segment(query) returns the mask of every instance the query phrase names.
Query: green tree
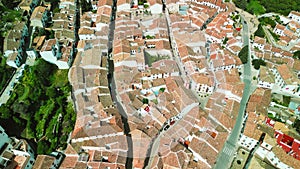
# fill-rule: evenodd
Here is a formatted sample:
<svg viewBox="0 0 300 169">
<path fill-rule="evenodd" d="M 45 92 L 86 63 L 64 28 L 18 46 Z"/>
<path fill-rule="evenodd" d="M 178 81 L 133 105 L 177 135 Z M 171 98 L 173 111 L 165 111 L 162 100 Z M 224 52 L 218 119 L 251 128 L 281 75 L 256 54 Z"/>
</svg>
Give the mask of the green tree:
<svg viewBox="0 0 300 169">
<path fill-rule="evenodd" d="M 149 102 L 150 101 L 146 98 L 143 98 L 142 102 L 144 103 L 142 104 L 148 104 Z"/>
<path fill-rule="evenodd" d="M 293 58 L 296 59 L 300 59 L 300 50 L 299 50 L 295 52 L 294 51 Z"/>
<path fill-rule="evenodd" d="M 245 46 L 241 49 L 241 50 L 238 55 L 241 60 L 243 64 L 246 64 L 248 60 L 248 48 L 249 50 L 248 45 L 247 45 Z"/>
<path fill-rule="evenodd" d="M 229 40 L 228 37 L 225 37 L 223 41 L 223 45 L 226 45 L 228 40 Z"/>
<path fill-rule="evenodd" d="M 54 150 L 52 150 L 49 148 L 51 144 L 47 141 L 46 140 L 42 140 L 38 142 L 37 145 L 37 154 L 49 154 Z"/>
<path fill-rule="evenodd" d="M 258 28 L 255 32 L 254 35 L 260 37 L 264 38 L 265 37 L 265 33 L 263 29 L 261 23 L 260 25 L 259 23 Z"/>
<path fill-rule="evenodd" d="M 247 11 L 253 14 L 257 15 L 264 14 L 266 10 L 264 8 L 257 0 L 250 0 L 250 2 L 247 6 Z"/>
<path fill-rule="evenodd" d="M 266 66 L 266 62 L 260 58 L 261 59 L 256 59 L 252 60 L 252 64 L 257 71 L 260 67 L 262 64 L 262 66 Z"/>
<path fill-rule="evenodd" d="M 93 9 L 92 6 L 91 0 L 81 0 L 81 6 L 83 14 L 85 12 L 91 11 Z"/>
<path fill-rule="evenodd" d="M 11 67 L 6 64 L 6 58 L 1 55 L 3 54 L 0 54 L 0 89 L 3 89 L 5 85 L 11 76 L 12 76 L 14 70 L 15 71 L 16 69 Z"/>
<path fill-rule="evenodd" d="M 270 25 L 273 29 L 275 27 L 277 23 L 272 19 L 268 17 L 261 17 L 263 18 L 259 18 L 260 23 L 263 25 Z"/>
<path fill-rule="evenodd" d="M 4 105 L 0 107 L 0 113 L 1 111 L 0 116 L 0 118 L 3 119 L 8 119 L 12 117 L 12 114 L 10 109 L 5 105 Z"/>
<path fill-rule="evenodd" d="M 246 10 L 247 4 L 247 0 L 233 0 L 233 1 L 236 5 L 238 7 L 244 10 Z"/>
</svg>

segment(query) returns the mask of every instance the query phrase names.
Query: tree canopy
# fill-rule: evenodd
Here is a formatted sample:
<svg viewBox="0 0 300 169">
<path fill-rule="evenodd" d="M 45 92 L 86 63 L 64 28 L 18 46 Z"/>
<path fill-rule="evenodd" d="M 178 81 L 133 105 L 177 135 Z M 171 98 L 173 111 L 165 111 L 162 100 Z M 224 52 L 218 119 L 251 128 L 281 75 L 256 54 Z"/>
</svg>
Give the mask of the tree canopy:
<svg viewBox="0 0 300 169">
<path fill-rule="evenodd" d="M 293 58 L 296 59 L 300 59 L 300 50 L 299 50 L 295 52 L 294 51 Z"/>
<path fill-rule="evenodd" d="M 245 46 L 241 49 L 241 50 L 238 55 L 241 60 L 243 64 L 246 64 L 248 60 L 248 45 L 247 45 Z"/>
<path fill-rule="evenodd" d="M 258 0 L 250 0 L 249 4 L 247 5 L 246 10 L 252 14 L 258 15 L 263 14 L 264 14 L 266 10 L 265 9 L 259 2 Z"/>
<path fill-rule="evenodd" d="M 15 71 L 15 68 L 13 68 L 7 65 L 6 62 L 6 58 L 4 58 L 4 57 L 0 55 L 0 89 L 3 89 L 5 85 L 9 79 L 12 75 L 13 71 Z"/>
<path fill-rule="evenodd" d="M 69 134 L 73 129 L 76 116 L 71 102 L 67 102 L 67 98 L 72 90 L 67 78 L 68 70 L 59 70 L 56 66 L 38 58 L 34 66 L 26 68 L 22 79 L 15 87 L 7 103 L 0 107 L 0 125 L 4 127 L 8 132 L 8 134 L 36 140 L 38 154 L 46 154 L 55 150 L 58 148 L 64 148 Z"/>
<path fill-rule="evenodd" d="M 251 13 L 253 13 L 257 12 L 260 14 L 264 13 L 263 9 L 265 9 L 265 12 L 273 12 L 281 14 L 287 16 L 292 10 L 295 11 L 300 11 L 300 1 L 298 0 L 297 1 L 293 0 L 233 0 L 233 1 L 236 5 L 238 7 Z"/>
<path fill-rule="evenodd" d="M 262 64 L 262 66 L 266 66 L 266 62 L 260 58 L 258 59 L 256 59 L 252 60 L 252 64 L 256 70 L 258 70 Z"/>
<path fill-rule="evenodd" d="M 260 37 L 264 38 L 265 37 L 265 33 L 263 29 L 261 23 L 260 25 L 259 23 L 258 28 L 255 32 L 254 35 Z"/>
</svg>

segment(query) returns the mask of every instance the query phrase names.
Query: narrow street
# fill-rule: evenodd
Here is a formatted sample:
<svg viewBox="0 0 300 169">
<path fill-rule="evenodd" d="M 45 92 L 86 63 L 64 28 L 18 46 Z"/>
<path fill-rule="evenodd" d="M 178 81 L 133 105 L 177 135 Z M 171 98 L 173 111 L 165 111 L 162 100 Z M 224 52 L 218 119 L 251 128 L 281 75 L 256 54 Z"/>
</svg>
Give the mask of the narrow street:
<svg viewBox="0 0 300 169">
<path fill-rule="evenodd" d="M 112 99 L 116 104 L 115 106 L 116 106 L 122 118 L 122 120 L 124 127 L 124 132 L 126 136 L 128 148 L 127 154 L 125 167 L 129 169 L 133 168 L 133 163 L 132 165 L 133 159 L 133 147 L 132 138 L 130 132 L 130 128 L 128 122 L 128 117 L 126 112 L 125 109 L 121 103 L 121 99 L 117 90 L 116 84 L 114 76 L 114 65 L 113 60 L 110 60 L 111 55 L 113 50 L 113 42 L 114 38 L 115 22 L 117 3 L 117 0 L 114 0 L 113 2 L 111 18 L 111 21 L 109 25 L 109 31 L 108 40 L 109 38 L 108 45 L 108 53 L 107 57 L 109 65 L 108 79 L 110 92 L 111 93 Z"/>
</svg>

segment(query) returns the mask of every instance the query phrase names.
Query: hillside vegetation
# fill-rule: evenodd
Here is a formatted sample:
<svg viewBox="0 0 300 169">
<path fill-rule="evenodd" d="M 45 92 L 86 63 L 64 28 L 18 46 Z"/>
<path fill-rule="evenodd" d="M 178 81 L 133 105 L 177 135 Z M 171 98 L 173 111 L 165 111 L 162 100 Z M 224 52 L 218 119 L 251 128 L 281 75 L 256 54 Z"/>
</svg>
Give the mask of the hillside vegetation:
<svg viewBox="0 0 300 169">
<path fill-rule="evenodd" d="M 281 14 L 287 16 L 290 12 L 291 11 L 300 11 L 300 1 L 298 0 L 233 0 L 233 1 L 236 5 L 238 7 L 249 12 L 250 13 L 258 15 L 264 13 L 264 11 L 268 13 L 269 12 L 273 12 Z M 262 6 L 264 9 L 264 10 L 262 10 Z"/>
<path fill-rule="evenodd" d="M 56 66 L 41 59 L 39 59 L 34 66 L 26 68 L 21 82 L 16 85 L 7 103 L 0 107 L 0 125 L 4 127 L 9 135 L 35 140 L 37 144 L 37 154 L 47 154 L 57 149 L 65 147 L 68 135 L 73 129 L 76 117 L 72 103 L 68 99 L 71 91 L 71 87 L 67 79 L 68 70 L 59 70 Z"/>
</svg>

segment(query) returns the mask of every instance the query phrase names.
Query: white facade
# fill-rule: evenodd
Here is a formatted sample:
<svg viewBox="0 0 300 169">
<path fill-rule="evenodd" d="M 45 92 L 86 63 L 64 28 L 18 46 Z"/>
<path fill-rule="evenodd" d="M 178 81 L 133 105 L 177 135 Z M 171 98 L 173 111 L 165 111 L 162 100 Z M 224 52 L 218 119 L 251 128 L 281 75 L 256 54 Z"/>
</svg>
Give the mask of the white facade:
<svg viewBox="0 0 300 169">
<path fill-rule="evenodd" d="M 8 56 L 16 51 L 17 50 L 13 51 L 15 50 L 7 50 L 5 51 L 4 52 L 4 57 L 8 57 Z"/>
<path fill-rule="evenodd" d="M 155 4 L 151 6 L 150 5 L 150 10 L 152 14 L 158 14 L 162 13 L 162 5 L 160 4 Z"/>
<path fill-rule="evenodd" d="M 205 33 L 206 40 L 209 41 L 213 42 L 214 43 L 221 43 L 222 41 L 222 39 L 219 39 L 213 36 L 206 34 Z"/>
<path fill-rule="evenodd" d="M 299 83 L 298 85 L 295 81 L 295 84 L 286 84 L 284 80 L 281 76 L 277 70 L 278 69 L 273 69 L 273 71 L 275 78 L 275 84 L 279 86 L 280 86 L 281 90 L 288 93 L 295 95 L 300 96 L 300 89 L 298 92 L 297 90 L 299 87 Z"/>
<path fill-rule="evenodd" d="M 95 34 L 79 34 L 79 39 L 82 40 L 89 40 L 96 39 L 96 38 Z"/>
<path fill-rule="evenodd" d="M 266 88 L 271 89 L 272 89 L 274 85 L 274 83 L 266 82 L 260 79 L 258 79 L 258 85 L 257 83 L 258 87 Z"/>
<path fill-rule="evenodd" d="M 213 8 L 217 9 L 218 12 L 222 12 L 226 10 L 225 8 L 221 8 L 221 7 L 214 4 L 210 2 L 204 2 L 206 1 L 199 2 L 195 0 L 191 0 L 199 4 L 207 6 L 211 8 Z"/>
<path fill-rule="evenodd" d="M 242 65 L 240 65 L 236 66 L 235 64 L 225 65 L 215 67 L 213 64 L 212 60 L 210 63 L 212 68 L 213 66 L 213 71 L 226 70 L 230 70 L 236 68 L 239 70 L 241 69 Z"/>
<path fill-rule="evenodd" d="M 298 15 L 292 12 L 287 16 L 290 18 L 295 21 L 299 22 L 300 24 L 300 13 L 298 13 Z"/>
<path fill-rule="evenodd" d="M 163 73 L 161 74 L 152 74 L 149 76 L 144 76 L 143 75 L 142 80 L 151 80 L 161 78 L 166 78 L 170 76 L 171 75 L 173 74 L 167 73 Z"/>
<path fill-rule="evenodd" d="M 284 80 L 283 80 L 281 76 L 277 70 L 278 69 L 273 69 L 273 73 L 275 77 L 275 84 L 276 84 L 282 88 L 285 86 Z"/>
<path fill-rule="evenodd" d="M 132 61 L 126 61 L 114 62 L 114 67 L 124 66 L 131 67 L 137 67 L 137 62 L 134 60 L 130 60 Z"/>
<path fill-rule="evenodd" d="M 256 47 L 257 48 L 261 51 L 262 51 L 264 50 L 264 46 L 266 45 L 258 43 L 254 42 L 252 45 L 254 49 Z"/>
<path fill-rule="evenodd" d="M 96 29 L 95 30 L 97 31 L 101 31 L 103 27 L 109 26 L 108 25 L 108 24 L 100 22 L 99 22 L 97 23 L 96 24 Z"/>
<path fill-rule="evenodd" d="M 174 13 L 178 13 L 179 11 L 179 4 L 178 4 L 170 3 L 172 4 L 167 4 L 167 8 L 168 8 L 170 14 Z"/>
<path fill-rule="evenodd" d="M 285 30 L 279 29 L 275 27 L 273 31 L 274 33 L 280 35 L 280 36 L 284 36 L 284 31 Z"/>
<path fill-rule="evenodd" d="M 204 84 L 196 83 L 193 79 L 191 82 L 191 90 L 195 91 L 199 95 L 205 94 L 209 94 L 209 95 L 213 93 L 214 89 L 214 86 L 210 86 L 206 84 Z"/>
<path fill-rule="evenodd" d="M 46 61 L 54 64 L 58 66 L 59 69 L 69 69 L 69 66 L 67 61 L 56 60 L 58 59 L 54 56 L 52 51 L 42 51 L 44 52 L 40 52 L 41 57 Z"/>
<path fill-rule="evenodd" d="M 70 1 L 63 1 L 65 2 L 60 2 L 59 5 L 59 9 L 61 9 L 65 8 L 70 5 L 75 6 L 74 2 Z"/>
<path fill-rule="evenodd" d="M 117 12 L 124 11 L 130 11 L 131 8 L 129 3 L 123 3 L 125 4 L 118 5 L 117 8 Z"/>
</svg>

